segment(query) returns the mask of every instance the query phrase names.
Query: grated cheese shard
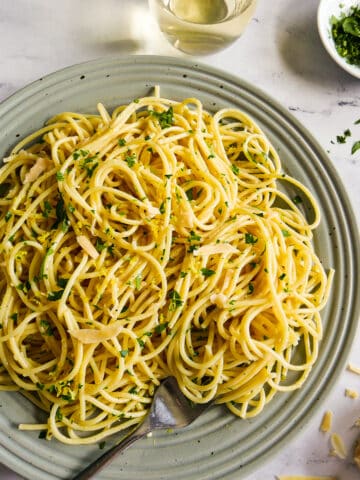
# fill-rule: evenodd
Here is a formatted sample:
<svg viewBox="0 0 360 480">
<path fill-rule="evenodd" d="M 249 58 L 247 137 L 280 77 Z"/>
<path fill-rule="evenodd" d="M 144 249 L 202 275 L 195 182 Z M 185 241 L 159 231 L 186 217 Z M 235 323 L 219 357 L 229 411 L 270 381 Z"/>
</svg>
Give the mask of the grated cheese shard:
<svg viewBox="0 0 360 480">
<path fill-rule="evenodd" d="M 347 367 L 347 370 L 358 375 L 360 375 L 360 367 L 354 365 L 350 363 L 349 363 Z"/>
<path fill-rule="evenodd" d="M 109 340 L 114 337 L 116 337 L 120 332 L 123 326 L 119 323 L 114 323 L 104 327 L 100 329 L 87 329 L 69 330 L 70 335 L 80 341 L 81 343 L 86 344 L 98 343 L 104 341 Z"/>
<path fill-rule="evenodd" d="M 76 239 L 78 243 L 89 256 L 94 259 L 98 259 L 99 253 L 89 239 L 89 238 L 83 235 L 81 235 L 76 237 Z"/>
<path fill-rule="evenodd" d="M 352 389 L 346 388 L 345 391 L 345 396 L 353 399 L 357 399 L 359 396 L 358 392 L 357 391 Z"/>
<path fill-rule="evenodd" d="M 342 459 L 345 459 L 347 455 L 347 452 L 342 438 L 339 434 L 335 433 L 334 432 L 331 436 L 331 443 L 332 449 L 330 452 L 330 454 L 338 457 Z"/>
<path fill-rule="evenodd" d="M 210 297 L 210 299 L 211 303 L 215 304 L 218 308 L 222 308 L 222 309 L 226 308 L 228 300 L 228 296 L 222 293 L 217 293 L 219 294 L 212 294 Z"/>
<path fill-rule="evenodd" d="M 229 244 L 223 243 L 225 244 L 221 244 L 205 245 L 203 246 L 193 252 L 194 256 L 203 255 L 223 254 L 234 253 L 239 253 L 238 249 L 237 249 L 233 246 Z"/>
<path fill-rule="evenodd" d="M 320 425 L 320 430 L 323 432 L 328 432 L 331 430 L 333 414 L 332 411 L 329 410 L 324 413 L 321 424 Z"/>
<path fill-rule="evenodd" d="M 24 184 L 29 183 L 34 181 L 46 170 L 48 163 L 46 159 L 42 157 L 38 157 L 35 163 L 26 174 L 24 178 Z"/>
</svg>

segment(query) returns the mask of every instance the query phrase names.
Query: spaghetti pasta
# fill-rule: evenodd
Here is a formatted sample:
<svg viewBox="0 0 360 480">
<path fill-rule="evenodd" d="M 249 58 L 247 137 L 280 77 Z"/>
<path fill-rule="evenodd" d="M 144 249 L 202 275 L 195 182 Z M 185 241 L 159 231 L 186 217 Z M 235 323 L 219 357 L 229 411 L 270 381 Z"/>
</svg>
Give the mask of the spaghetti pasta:
<svg viewBox="0 0 360 480">
<path fill-rule="evenodd" d="M 244 112 L 226 108 L 211 116 L 198 99 L 192 98 L 179 102 L 160 97 L 159 88 L 154 94 L 118 107 L 111 114 L 100 103 L 97 115 L 64 112 L 51 119 L 46 126 L 18 143 L 0 169 L 0 253 L 0 390 L 19 390 L 47 414 L 45 424 L 19 425 L 24 430 L 46 430 L 48 436 L 69 444 L 93 443 L 140 422 L 147 412 L 156 386 L 168 375 L 175 375 L 184 394 L 192 401 L 225 403 L 234 414 L 244 418 L 259 414 L 276 392 L 294 390 L 302 385 L 315 362 L 322 333 L 320 312 L 327 300 L 333 272 L 326 273 L 312 246 L 312 232 L 320 220 L 318 204 L 304 185 L 282 172 L 279 156 L 259 127 Z M 309 224 L 297 203 L 306 198 L 312 207 L 314 220 Z M 282 181 L 300 192 L 294 199 L 278 187 Z"/>
</svg>

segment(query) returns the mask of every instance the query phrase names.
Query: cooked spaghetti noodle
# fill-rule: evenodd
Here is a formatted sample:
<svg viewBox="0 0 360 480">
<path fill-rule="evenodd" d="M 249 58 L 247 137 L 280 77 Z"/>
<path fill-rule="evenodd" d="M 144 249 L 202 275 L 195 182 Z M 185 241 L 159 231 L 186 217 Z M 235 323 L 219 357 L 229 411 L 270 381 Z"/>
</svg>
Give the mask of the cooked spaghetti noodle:
<svg viewBox="0 0 360 480">
<path fill-rule="evenodd" d="M 178 102 L 162 98 L 156 88 L 154 96 L 137 99 L 110 112 L 98 104 L 99 115 L 62 112 L 16 146 L 0 170 L 1 245 L 0 370 L 0 390 L 19 390 L 48 415 L 46 424 L 20 425 L 23 430 L 46 430 L 48 436 L 70 444 L 92 443 L 141 422 L 148 409 L 156 386 L 168 375 L 175 375 L 184 393 L 192 402 L 206 402 L 214 398 L 240 417 L 256 416 L 278 391 L 295 390 L 303 384 L 316 359 L 322 332 L 320 312 L 327 300 L 332 272 L 326 274 L 312 246 L 312 231 L 319 223 L 319 209 L 314 198 L 302 184 L 282 172 L 279 157 L 261 130 L 246 114 L 234 109 L 224 109 L 213 115 L 205 111 L 200 101 L 193 98 Z M 298 205 L 304 199 L 312 205 L 314 219 L 310 225 Z M 282 181 L 300 193 L 293 199 L 277 187 Z M 303 352 L 296 361 L 295 350 Z"/>
</svg>

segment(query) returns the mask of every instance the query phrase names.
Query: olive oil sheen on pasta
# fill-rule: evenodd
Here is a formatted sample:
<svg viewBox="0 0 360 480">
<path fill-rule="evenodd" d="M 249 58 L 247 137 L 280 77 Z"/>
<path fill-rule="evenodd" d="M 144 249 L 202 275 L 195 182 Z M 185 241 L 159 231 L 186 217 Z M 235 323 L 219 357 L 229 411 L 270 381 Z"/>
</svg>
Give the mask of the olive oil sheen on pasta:
<svg viewBox="0 0 360 480">
<path fill-rule="evenodd" d="M 252 16 L 256 5 L 256 0 L 149 0 L 150 6 L 154 12 L 161 30 L 173 46 L 189 54 L 209 54 L 220 50 L 231 44 L 241 35 Z"/>
</svg>

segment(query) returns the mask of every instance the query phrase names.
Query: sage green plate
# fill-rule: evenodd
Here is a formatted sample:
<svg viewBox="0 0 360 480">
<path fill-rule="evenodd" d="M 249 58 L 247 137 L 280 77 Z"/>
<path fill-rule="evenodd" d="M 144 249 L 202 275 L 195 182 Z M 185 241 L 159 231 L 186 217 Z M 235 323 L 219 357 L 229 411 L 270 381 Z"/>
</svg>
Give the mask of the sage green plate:
<svg viewBox="0 0 360 480">
<path fill-rule="evenodd" d="M 194 96 L 199 98 L 210 111 L 226 107 L 235 107 L 246 111 L 260 124 L 280 154 L 284 169 L 309 187 L 316 197 L 322 209 L 322 222 L 315 234 L 315 247 L 325 267 L 335 267 L 336 275 L 329 302 L 323 314 L 324 334 L 318 361 L 302 389 L 290 394 L 278 394 L 261 415 L 251 420 L 239 420 L 220 407 L 211 409 L 190 427 L 177 433 L 160 432 L 139 442 L 119 457 L 96 478 L 119 480 L 131 479 L 154 480 L 168 479 L 187 480 L 239 479 L 251 472 L 304 425 L 321 401 L 327 396 L 334 381 L 342 371 L 356 327 L 359 309 L 358 280 L 360 276 L 358 232 L 345 191 L 327 156 L 309 133 L 278 103 L 244 81 L 209 67 L 174 58 L 143 56 L 134 56 L 99 60 L 71 67 L 39 80 L 15 94 L 0 105 L 0 156 L 6 155 L 10 147 L 20 138 L 42 126 L 45 120 L 59 112 L 67 110 L 93 112 L 99 100 L 110 108 L 149 93 L 154 85 L 160 85 L 162 96 L 178 99 Z M 18 393 L 0 393 L 0 461 L 26 478 L 43 480 L 71 478 L 74 474 L 101 453 L 98 446 L 82 447 L 67 446 L 39 439 L 37 433 L 17 431 L 17 423 L 41 421 L 41 413 Z M 115 441 L 108 440 L 107 447 Z"/>
</svg>

